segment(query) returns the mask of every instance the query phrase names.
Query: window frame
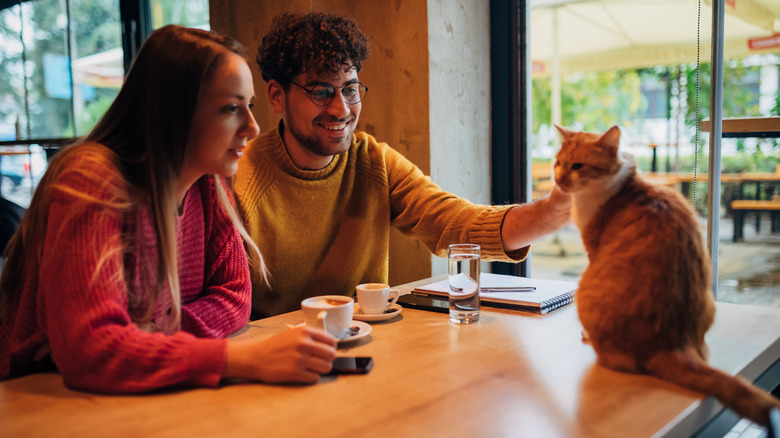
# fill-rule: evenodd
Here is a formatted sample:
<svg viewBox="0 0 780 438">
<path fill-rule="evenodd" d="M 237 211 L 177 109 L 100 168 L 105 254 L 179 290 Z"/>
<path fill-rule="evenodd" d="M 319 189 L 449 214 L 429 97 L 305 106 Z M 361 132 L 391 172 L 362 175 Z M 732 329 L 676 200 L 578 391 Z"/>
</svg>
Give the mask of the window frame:
<svg viewBox="0 0 780 438">
<path fill-rule="evenodd" d="M 141 45 L 148 37 L 152 30 L 151 9 L 150 0 L 119 0 L 120 24 L 122 32 L 122 41 L 124 72 L 128 71 L 134 57 Z M 57 149 L 78 139 L 71 137 L 37 138 L 31 135 L 32 138 L 0 141 L 0 146 L 29 145 L 40 144 L 46 149 Z M 0 0 L 0 11 L 20 4 L 32 0 Z M 67 8 L 69 12 L 70 0 L 65 0 Z M 71 52 L 70 38 L 68 38 L 68 51 Z M 75 112 L 71 108 L 71 117 L 75 117 Z M 75 86 L 71 79 L 71 87 Z M 71 98 L 71 105 L 74 103 Z"/>
<path fill-rule="evenodd" d="M 499 70 L 492 73 L 493 123 L 493 173 L 492 178 L 494 203 L 507 202 L 522 202 L 531 198 L 527 195 L 523 197 L 512 191 L 512 186 L 524 194 L 530 193 L 531 179 L 530 115 L 532 110 L 530 95 L 531 57 L 527 42 L 530 37 L 530 5 L 528 0 L 491 0 L 491 62 L 494 70 L 502 65 L 495 59 L 508 54 L 495 51 L 493 47 L 515 47 L 514 51 L 508 55 L 510 59 L 517 54 L 516 69 L 507 80 L 503 75 L 507 72 Z M 709 144 L 707 238 L 707 245 L 711 260 L 711 290 L 717 300 L 721 181 L 722 116 L 723 108 L 724 6 L 722 0 L 713 2 L 711 45 L 712 58 L 711 62 Z M 530 276 L 530 262 L 523 262 L 523 266 L 514 269 L 499 267 L 498 272 Z M 501 92 L 515 97 L 523 104 L 519 109 L 501 100 Z M 512 33 L 507 32 L 506 17 L 519 17 L 511 26 Z M 510 121 L 507 125 L 502 116 L 515 117 L 516 121 Z M 510 189 L 502 188 L 506 181 L 512 181 Z M 509 167 L 495 161 L 511 163 Z M 697 128 L 701 134 L 701 120 Z M 510 88 L 522 84 L 519 89 Z M 508 88 L 512 93 L 505 93 Z"/>
<path fill-rule="evenodd" d="M 492 136 L 491 147 L 492 172 L 491 187 L 492 203 L 497 205 L 525 203 L 531 201 L 531 150 L 530 146 L 531 118 L 531 79 L 529 35 L 530 7 L 527 0 L 490 0 Z M 496 262 L 492 263 L 492 271 L 496 273 L 526 276 L 530 276 L 530 264 L 527 260 L 517 264 Z"/>
</svg>

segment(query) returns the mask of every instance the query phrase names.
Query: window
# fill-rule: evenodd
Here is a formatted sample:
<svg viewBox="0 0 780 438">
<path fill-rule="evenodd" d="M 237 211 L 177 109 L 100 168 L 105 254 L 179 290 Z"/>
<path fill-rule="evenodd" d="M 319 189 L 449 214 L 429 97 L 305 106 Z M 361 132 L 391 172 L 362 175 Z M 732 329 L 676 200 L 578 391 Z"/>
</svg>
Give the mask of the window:
<svg viewBox="0 0 780 438">
<path fill-rule="evenodd" d="M 0 194 L 26 207 L 37 182 L 45 170 L 47 151 L 50 155 L 63 145 L 88 133 L 113 101 L 122 83 L 125 72 L 126 56 L 140 45 L 122 39 L 122 26 L 151 30 L 172 23 L 205 29 L 209 28 L 209 0 L 31 0 L 10 2 L 11 6 L 0 9 L 0 143 L 3 153 L 0 157 Z M 140 11 L 149 11 L 149 18 L 145 19 Z M 136 21 L 130 27 L 122 19 Z M 140 42 L 146 35 L 138 35 Z"/>
<path fill-rule="evenodd" d="M 560 1 L 528 0 L 531 11 L 529 38 L 533 63 L 532 150 L 534 193 L 541 196 L 551 189 L 550 169 L 560 143 L 552 123 L 590 132 L 603 132 L 613 124 L 622 127 L 621 149 L 633 154 L 641 172 L 657 171 L 656 178 L 686 194 L 699 215 L 702 232 L 719 230 L 715 246 L 719 246 L 717 300 L 780 307 L 778 271 L 780 264 L 780 229 L 776 213 L 735 212 L 733 200 L 780 201 L 780 145 L 776 138 L 722 138 L 720 150 L 720 209 L 712 214 L 708 207 L 708 182 L 714 169 L 709 169 L 709 133 L 701 130 L 696 137 L 697 122 L 710 117 L 710 59 L 712 11 L 707 0 L 702 1 L 700 44 L 696 40 L 698 0 L 657 3 L 625 0 Z M 779 91 L 780 47 L 772 30 L 761 26 L 748 15 L 737 15 L 732 7 L 725 7 L 722 109 L 723 118 L 780 116 Z M 569 226 L 535 244 L 530 263 L 532 276 L 577 280 L 588 264 L 577 228 Z M 762 0 L 758 2 L 780 11 L 780 0 Z M 737 229 L 745 232 L 735 243 Z M 697 53 L 701 55 L 698 73 L 696 66 Z M 656 32 L 661 24 L 665 32 Z M 697 184 L 691 182 L 695 173 Z"/>
<path fill-rule="evenodd" d="M 150 0 L 152 27 L 155 29 L 167 24 L 178 24 L 189 27 L 194 27 L 209 30 L 209 5 L 208 0 Z"/>
<path fill-rule="evenodd" d="M 63 10 L 63 2 L 56 0 L 37 0 L 20 4 L 0 11 L 0 34 L 4 55 L 0 69 L 0 75 L 8 79 L 0 89 L 4 117 L 0 122 L 0 132 L 4 140 L 74 137 L 86 134 L 116 95 L 123 76 L 121 38 L 117 0 L 71 0 L 69 10 Z"/>
</svg>

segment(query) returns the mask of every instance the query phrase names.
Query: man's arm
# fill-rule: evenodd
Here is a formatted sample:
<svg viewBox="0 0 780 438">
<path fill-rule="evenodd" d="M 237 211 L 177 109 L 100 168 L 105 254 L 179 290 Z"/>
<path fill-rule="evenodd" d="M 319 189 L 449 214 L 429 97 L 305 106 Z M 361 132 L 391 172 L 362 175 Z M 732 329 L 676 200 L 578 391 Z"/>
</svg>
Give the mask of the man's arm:
<svg viewBox="0 0 780 438">
<path fill-rule="evenodd" d="M 504 250 L 508 252 L 528 246 L 534 241 L 545 235 L 553 232 L 567 224 L 570 220 L 571 202 L 571 197 L 555 186 L 550 195 L 546 197 L 533 202 L 516 206 L 507 212 L 501 227 L 501 236 Z"/>
</svg>

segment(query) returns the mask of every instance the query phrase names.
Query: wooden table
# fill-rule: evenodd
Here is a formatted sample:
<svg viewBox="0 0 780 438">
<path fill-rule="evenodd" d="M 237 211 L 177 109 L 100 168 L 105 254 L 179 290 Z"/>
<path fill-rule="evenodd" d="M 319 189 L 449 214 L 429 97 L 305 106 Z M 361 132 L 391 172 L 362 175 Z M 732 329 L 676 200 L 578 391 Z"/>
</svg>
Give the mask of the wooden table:
<svg viewBox="0 0 780 438">
<path fill-rule="evenodd" d="M 448 323 L 446 314 L 406 309 L 394 320 L 372 324 L 372 334 L 340 349 L 340 355 L 374 356 L 375 368 L 367 375 L 324 378 L 316 385 L 229 384 L 216 389 L 170 390 L 135 396 L 105 396 L 67 390 L 58 374 L 39 374 L 0 383 L 0 433 L 3 437 L 64 436 L 128 436 L 135 437 L 180 436 L 358 437 L 363 436 L 596 437 L 690 436 L 721 409 L 715 400 L 650 377 L 618 373 L 596 366 L 592 347 L 582 343 L 575 306 L 569 305 L 544 316 L 484 308 L 479 324 L 458 327 Z M 755 381 L 780 358 L 780 311 L 720 303 L 715 325 L 708 335 L 712 365 Z M 252 322 L 239 338 L 259 338 L 271 335 L 303 320 L 300 311 Z M 402 286 L 406 292 L 414 283 Z"/>
<path fill-rule="evenodd" d="M 722 119 L 722 128 L 721 133 L 723 138 L 765 137 L 769 138 L 776 137 L 780 137 L 780 117 L 776 116 L 768 116 L 766 117 L 754 117 L 726 118 Z M 701 124 L 701 131 L 710 132 L 710 119 L 704 119 Z"/>
<path fill-rule="evenodd" d="M 743 172 L 741 173 L 729 173 L 721 175 L 721 183 L 735 183 L 739 184 L 739 194 L 738 199 L 745 199 L 744 190 L 744 186 L 748 184 L 756 184 L 756 199 L 759 199 L 762 183 L 780 183 L 780 172 Z M 681 191 L 686 197 L 690 198 L 691 191 L 690 186 L 694 181 L 694 177 L 693 173 L 678 172 L 644 172 L 640 174 L 646 180 L 655 184 L 670 186 L 681 185 Z M 708 182 L 708 174 L 707 173 L 697 174 L 695 180 L 703 183 Z"/>
</svg>

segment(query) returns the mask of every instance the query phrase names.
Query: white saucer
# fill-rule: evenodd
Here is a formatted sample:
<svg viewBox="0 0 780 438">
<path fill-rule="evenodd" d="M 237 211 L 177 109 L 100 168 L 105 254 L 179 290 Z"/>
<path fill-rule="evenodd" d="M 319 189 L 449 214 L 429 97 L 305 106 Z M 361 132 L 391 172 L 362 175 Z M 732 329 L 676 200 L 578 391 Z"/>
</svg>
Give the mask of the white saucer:
<svg viewBox="0 0 780 438">
<path fill-rule="evenodd" d="M 353 320 L 351 324 L 352 327 L 359 327 L 359 332 L 346 338 L 337 340 L 338 343 L 344 343 L 353 341 L 364 337 L 368 335 L 372 331 L 372 327 L 364 322 L 358 321 Z"/>
<path fill-rule="evenodd" d="M 361 313 L 360 306 L 356 302 L 353 314 L 353 319 L 361 321 L 374 322 L 387 320 L 396 316 L 401 312 L 403 308 L 397 304 L 393 304 L 385 313 L 372 315 L 366 315 Z"/>
</svg>

